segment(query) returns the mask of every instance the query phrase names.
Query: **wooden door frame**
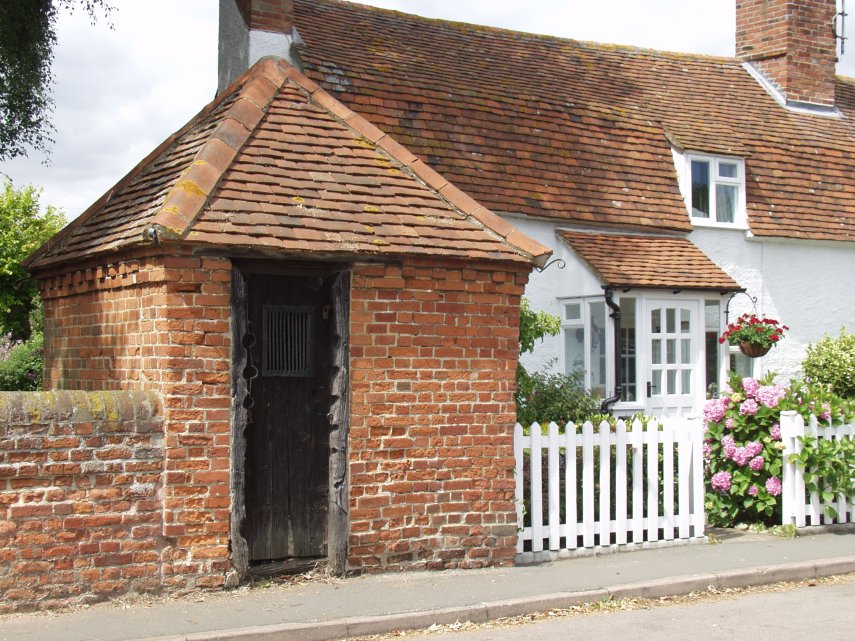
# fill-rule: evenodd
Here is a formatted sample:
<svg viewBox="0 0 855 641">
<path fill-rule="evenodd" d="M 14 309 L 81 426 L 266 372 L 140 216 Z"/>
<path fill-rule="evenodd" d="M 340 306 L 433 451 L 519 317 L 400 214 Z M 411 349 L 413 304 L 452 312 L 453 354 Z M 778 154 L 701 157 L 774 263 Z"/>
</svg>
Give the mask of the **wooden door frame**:
<svg viewBox="0 0 855 641">
<path fill-rule="evenodd" d="M 346 570 L 349 523 L 348 433 L 349 429 L 349 328 L 350 272 L 347 266 L 337 265 L 316 266 L 254 261 L 232 262 L 231 310 L 232 362 L 231 379 L 233 396 L 230 444 L 230 468 L 231 509 L 230 532 L 231 565 L 240 580 L 248 576 L 250 565 L 248 543 L 240 531 L 246 516 L 245 475 L 247 410 L 244 404 L 248 396 L 247 381 L 243 374 L 247 364 L 247 350 L 243 343 L 247 325 L 247 286 L 245 274 L 252 273 L 299 276 L 334 276 L 332 287 L 334 330 L 331 338 L 330 409 L 328 416 L 330 422 L 329 489 L 328 495 L 327 560 L 329 572 L 342 576 Z"/>
</svg>

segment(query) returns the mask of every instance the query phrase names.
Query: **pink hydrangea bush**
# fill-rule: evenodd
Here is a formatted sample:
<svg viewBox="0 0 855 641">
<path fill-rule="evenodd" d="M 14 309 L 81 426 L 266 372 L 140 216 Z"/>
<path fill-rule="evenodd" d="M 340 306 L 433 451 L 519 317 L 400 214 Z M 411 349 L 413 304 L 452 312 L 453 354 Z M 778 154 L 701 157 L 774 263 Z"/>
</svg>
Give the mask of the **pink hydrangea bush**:
<svg viewBox="0 0 855 641">
<path fill-rule="evenodd" d="M 780 415 L 782 410 L 796 410 L 807 419 L 811 413 L 826 421 L 851 411 L 850 404 L 802 383 L 795 382 L 785 386 L 774 382 L 773 375 L 759 379 L 733 377 L 720 397 L 707 401 L 704 413 L 706 432 L 704 455 L 708 482 L 706 506 L 708 520 L 712 525 L 729 526 L 741 522 L 780 523 L 781 511 L 780 499 L 783 461 L 780 425 Z"/>
</svg>

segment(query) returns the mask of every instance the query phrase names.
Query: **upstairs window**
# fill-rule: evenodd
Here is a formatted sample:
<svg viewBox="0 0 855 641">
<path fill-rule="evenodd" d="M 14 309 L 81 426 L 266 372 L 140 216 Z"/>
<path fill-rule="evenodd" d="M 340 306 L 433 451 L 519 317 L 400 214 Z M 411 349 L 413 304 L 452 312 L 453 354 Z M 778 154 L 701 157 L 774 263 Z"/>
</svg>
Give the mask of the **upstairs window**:
<svg viewBox="0 0 855 641">
<path fill-rule="evenodd" d="M 745 198 L 744 161 L 740 159 L 690 155 L 688 159 L 690 179 L 689 206 L 693 223 L 707 225 L 745 227 Z"/>
</svg>

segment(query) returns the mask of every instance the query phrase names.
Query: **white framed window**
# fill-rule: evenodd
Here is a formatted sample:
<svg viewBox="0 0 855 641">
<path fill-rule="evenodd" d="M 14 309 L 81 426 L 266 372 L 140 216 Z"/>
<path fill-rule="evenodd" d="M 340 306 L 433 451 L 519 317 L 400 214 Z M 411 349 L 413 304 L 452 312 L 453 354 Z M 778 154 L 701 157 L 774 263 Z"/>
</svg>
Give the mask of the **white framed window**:
<svg viewBox="0 0 855 641">
<path fill-rule="evenodd" d="M 744 159 L 696 154 L 686 154 L 685 187 L 683 191 L 691 217 L 692 223 L 696 225 L 741 228 L 747 228 L 745 194 L 745 166 Z"/>
<path fill-rule="evenodd" d="M 610 312 L 602 296 L 562 300 L 562 333 L 564 350 L 563 357 L 564 371 L 568 373 L 579 371 L 584 373 L 584 387 L 600 399 L 610 396 L 614 389 L 614 331 Z M 622 311 L 622 394 L 620 403 L 630 403 L 639 401 L 637 381 L 636 337 L 637 298 L 625 296 L 616 300 Z"/>
<path fill-rule="evenodd" d="M 586 299 L 563 300 L 562 328 L 564 347 L 564 368 L 567 373 L 579 371 L 584 372 L 584 386 L 599 398 L 604 398 L 608 382 L 608 340 L 606 306 L 603 297 Z"/>
</svg>

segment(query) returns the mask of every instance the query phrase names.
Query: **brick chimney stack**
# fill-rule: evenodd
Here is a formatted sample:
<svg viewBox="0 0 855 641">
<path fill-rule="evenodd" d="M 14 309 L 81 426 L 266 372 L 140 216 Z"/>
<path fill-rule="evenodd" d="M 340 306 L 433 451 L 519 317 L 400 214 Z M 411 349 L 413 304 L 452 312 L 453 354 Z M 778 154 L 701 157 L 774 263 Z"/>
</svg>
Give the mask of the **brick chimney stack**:
<svg viewBox="0 0 855 641">
<path fill-rule="evenodd" d="M 283 57 L 293 64 L 298 63 L 292 55 L 291 46 L 297 36 L 293 23 L 293 0 L 219 0 L 219 48 L 218 93 L 224 89 L 259 59 L 265 56 L 272 55 Z"/>
<path fill-rule="evenodd" d="M 836 43 L 833 22 L 837 9 L 835 0 L 736 0 L 736 56 L 749 64 L 777 89 L 787 104 L 798 103 L 833 108 L 835 96 L 835 68 L 837 60 Z"/>
</svg>

